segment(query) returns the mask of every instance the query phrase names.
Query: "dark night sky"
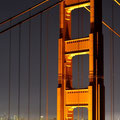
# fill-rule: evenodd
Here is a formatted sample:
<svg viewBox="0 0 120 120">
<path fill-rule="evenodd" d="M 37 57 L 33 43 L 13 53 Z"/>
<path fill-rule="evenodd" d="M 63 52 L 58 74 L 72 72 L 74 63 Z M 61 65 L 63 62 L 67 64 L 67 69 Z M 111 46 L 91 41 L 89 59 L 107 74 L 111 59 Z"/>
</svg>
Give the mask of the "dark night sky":
<svg viewBox="0 0 120 120">
<path fill-rule="evenodd" d="M 58 68 L 57 63 L 58 49 L 59 27 L 59 7 L 57 6 L 48 11 L 50 12 L 45 12 L 42 16 L 42 115 L 45 115 L 46 89 L 46 34 L 47 28 L 46 24 L 47 22 L 46 15 L 49 14 L 48 19 L 48 49 L 49 53 L 48 58 L 49 61 L 48 66 L 49 80 L 48 78 L 49 83 L 48 84 L 49 94 L 48 98 L 49 102 L 49 116 L 56 116 L 56 102 L 57 94 L 56 96 L 57 84 L 57 72 Z M 40 61 L 40 57 L 39 59 L 40 53 L 40 15 L 31 20 L 31 79 L 31 97 L 30 101 L 31 101 L 30 111 L 31 119 L 38 119 L 39 89 L 39 77 L 40 69 L 39 71 Z M 8 77 L 9 69 L 9 39 L 9 31 L 0 35 L 0 115 L 7 114 L 8 110 L 8 85 L 9 75 Z M 29 21 L 21 25 L 21 58 L 20 56 L 21 64 L 21 70 L 20 74 L 21 78 L 21 91 L 20 108 L 20 112 L 21 116 L 26 117 L 27 115 L 28 81 L 28 56 L 29 50 L 28 52 L 29 30 Z M 12 34 L 11 70 L 11 115 L 17 114 L 17 108 L 18 86 L 18 64 L 19 48 L 18 50 L 19 42 L 19 27 L 16 27 L 11 30 Z M 111 107 L 110 100 L 110 36 L 111 32 L 103 25 L 104 45 L 104 76 L 106 91 L 106 120 L 110 120 L 110 105 Z M 40 0 L 37 1 L 33 0 L 2 0 L 0 6 L 0 22 L 8 18 L 13 16 L 22 11 L 40 2 Z M 120 68 L 119 70 L 120 62 L 119 64 L 120 58 L 120 39 L 114 34 L 114 86 L 115 84 L 114 91 L 114 109 L 115 119 L 113 120 L 118 120 L 120 112 L 120 96 L 119 92 L 120 76 Z M 103 20 L 111 26 L 112 22 L 112 4 L 112 0 L 103 0 Z M 79 27 L 80 33 L 81 38 L 81 16 L 79 18 L 80 26 L 78 27 L 78 14 L 77 10 L 72 12 L 72 38 L 78 38 L 78 29 Z M 114 7 L 114 27 L 117 32 L 120 33 L 120 17 L 119 10 L 120 12 L 120 7 L 115 2 Z M 84 37 L 89 35 L 89 12 L 83 9 L 84 18 L 83 27 L 84 33 Z M 88 83 L 88 54 L 83 57 L 84 61 L 84 87 L 87 87 Z M 77 87 L 77 56 L 73 60 L 73 87 Z M 47 4 L 40 7 L 32 11 L 31 14 L 33 14 L 45 8 L 58 1 L 59 0 L 50 0 Z M 12 21 L 12 25 L 19 21 L 29 16 L 29 12 L 15 21 Z M 5 29 L 3 28 L 9 27 L 9 23 L 0 28 L 0 30 Z M 81 14 L 81 9 L 79 13 Z M 80 66 L 81 68 L 81 63 Z"/>
</svg>

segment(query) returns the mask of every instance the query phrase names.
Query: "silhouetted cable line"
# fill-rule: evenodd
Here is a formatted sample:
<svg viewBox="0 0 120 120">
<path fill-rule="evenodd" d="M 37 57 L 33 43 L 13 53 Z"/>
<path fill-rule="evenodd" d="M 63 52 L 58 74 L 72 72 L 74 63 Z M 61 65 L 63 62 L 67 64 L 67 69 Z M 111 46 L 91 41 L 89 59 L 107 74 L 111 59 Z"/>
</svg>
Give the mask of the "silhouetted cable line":
<svg viewBox="0 0 120 120">
<path fill-rule="evenodd" d="M 6 29 L 1 31 L 0 34 L 1 34 L 19 25 L 20 24 L 21 24 L 37 16 L 42 13 L 47 11 L 52 8 L 53 8 L 58 5 L 61 1 L 56 3 L 55 4 L 50 6 L 51 7 L 48 7 L 45 9 L 27 18 L 19 22 L 14 25 L 13 25 L 10 27 Z"/>
<path fill-rule="evenodd" d="M 44 1 L 39 3 L 32 7 L 31 7 L 24 11 L 10 18 L 9 18 L 6 20 L 0 23 L 0 26 L 14 19 L 15 19 L 20 16 L 36 8 L 45 3 L 49 1 L 50 0 L 46 0 Z M 113 1 L 116 2 L 120 7 L 120 3 L 116 0 Z M 60 1 L 58 2 L 60 2 L 64 1 L 62 0 Z"/>
<path fill-rule="evenodd" d="M 26 10 L 10 18 L 9 18 L 6 20 L 0 23 L 0 26 L 14 19 L 15 19 L 20 16 L 34 9 L 47 2 L 48 1 L 50 0 L 46 0 L 42 2 L 41 2 L 34 6 L 29 8 Z"/>
</svg>

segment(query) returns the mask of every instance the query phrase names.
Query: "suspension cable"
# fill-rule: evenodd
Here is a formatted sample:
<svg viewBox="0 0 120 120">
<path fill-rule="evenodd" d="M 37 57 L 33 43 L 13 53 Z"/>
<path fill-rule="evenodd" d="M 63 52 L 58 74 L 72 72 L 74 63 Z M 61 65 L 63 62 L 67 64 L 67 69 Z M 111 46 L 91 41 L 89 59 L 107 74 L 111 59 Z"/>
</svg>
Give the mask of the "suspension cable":
<svg viewBox="0 0 120 120">
<path fill-rule="evenodd" d="M 77 61 L 78 61 L 77 65 L 78 63 L 78 68 L 77 66 L 78 70 L 78 74 L 77 72 L 78 75 L 78 90 L 80 86 L 79 87 L 80 82 L 79 84 L 79 55 Z M 79 114 L 80 116 L 79 104 L 78 105 L 78 120 L 80 120 Z M 78 102 L 79 100 L 79 92 L 78 94 Z"/>
<path fill-rule="evenodd" d="M 58 2 L 53 5 L 52 5 L 49 7 L 35 14 L 30 17 L 26 18 L 26 19 L 21 21 L 14 25 L 8 28 L 1 31 L 0 34 L 1 34 L 19 25 L 20 24 L 21 24 L 37 16 L 42 13 L 47 11 L 52 8 L 56 6 L 64 0 L 62 0 Z M 120 34 L 119 34 L 114 30 L 106 23 L 103 21 L 102 20 L 102 24 L 103 24 L 115 34 L 119 37 L 120 37 Z M 90 10 L 86 7 L 84 7 L 84 8 L 90 12 Z"/>
<path fill-rule="evenodd" d="M 24 11 L 10 18 L 9 18 L 6 20 L 0 23 L 0 26 L 14 19 L 15 19 L 20 16 L 36 8 L 49 1 L 50 0 L 46 0 L 44 1 L 43 1 L 39 3 L 32 7 L 31 7 Z M 113 1 L 116 2 L 120 7 L 120 3 L 116 0 Z M 58 1 L 61 2 L 63 1 Z"/>
<path fill-rule="evenodd" d="M 77 61 L 78 59 L 78 90 L 79 88 L 79 55 Z M 78 120 L 80 120 L 79 114 L 80 116 L 79 104 L 78 105 Z M 78 94 L 78 102 L 79 100 L 79 92 Z"/>
<path fill-rule="evenodd" d="M 112 59 L 113 55 L 112 57 L 113 53 L 112 54 L 113 50 L 113 46 L 112 48 L 113 43 L 112 39 L 113 41 L 111 33 L 112 34 L 111 32 L 110 34 L 110 39 L 111 37 L 110 42 L 110 89 L 111 93 L 110 91 L 111 95 L 111 120 L 113 120 L 113 110 L 112 112 L 113 108 L 113 103 L 112 105 L 113 101 L 112 99 L 113 97 L 113 93 L 112 95 L 113 90 L 111 89 L 113 89 L 112 85 L 113 79 L 113 75 L 112 71 L 113 67 L 112 64 L 113 66 L 112 62 L 113 64 Z"/>
<path fill-rule="evenodd" d="M 116 0 L 113 1 L 116 2 L 120 7 L 120 3 Z"/>
<path fill-rule="evenodd" d="M 79 63 L 79 55 L 76 57 L 78 58 L 77 61 L 77 66 L 78 72 L 77 70 L 78 82 L 78 90 L 80 87 L 80 79 L 79 72 L 80 74 Z M 80 15 L 79 17 L 80 12 L 79 14 L 79 7 L 77 11 L 78 11 L 78 28 L 77 26 L 78 32 L 78 39 L 80 36 L 79 34 L 80 32 L 79 26 L 80 26 L 79 22 L 80 18 L 79 20 Z M 80 112 L 79 103 L 78 106 L 78 120 L 80 120 Z M 79 92 L 78 94 L 78 104 L 79 102 Z M 79 48 L 79 43 L 78 45 L 78 50 Z M 79 2 L 79 0 L 78 0 L 78 4 Z"/>
<path fill-rule="evenodd" d="M 49 10 L 50 9 L 54 8 L 55 7 L 60 3 L 63 1 L 64 0 L 60 1 L 54 4 L 49 7 L 48 7 L 45 9 L 41 11 L 40 11 L 37 13 L 33 15 L 32 15 L 29 17 L 13 25 L 12 26 L 1 31 L 0 34 L 1 34 L 17 26 L 18 26 L 18 25 L 30 20 L 31 19 L 41 14 L 42 13 L 43 13 Z"/>
<path fill-rule="evenodd" d="M 46 68 L 47 70 L 46 73 L 47 71 L 46 75 L 47 79 L 46 80 L 46 120 L 48 120 L 48 25 L 49 13 L 47 13 L 47 18 L 46 31 L 46 41 L 47 55 L 47 64 L 46 62 L 47 68 Z"/>
<path fill-rule="evenodd" d="M 83 56 L 81 56 L 81 87 L 83 87 Z M 81 36 L 83 37 L 83 11 L 80 13 L 82 13 L 81 16 L 81 34 L 82 32 Z M 79 55 L 78 57 L 78 90 L 80 86 L 79 85 L 80 84 L 79 81 L 80 77 L 79 76 Z M 79 8 L 78 11 L 78 38 L 79 36 L 79 25 L 80 27 L 79 22 Z M 82 112 L 81 110 L 81 118 L 83 118 L 83 108 L 81 108 Z M 79 111 L 79 106 L 78 109 L 78 120 L 80 119 L 79 116 L 80 112 Z M 78 47 L 79 49 L 79 44 Z M 78 99 L 79 101 L 79 98 Z"/>
<path fill-rule="evenodd" d="M 20 93 L 21 81 L 20 83 L 21 77 L 21 23 L 19 26 L 19 55 L 18 68 L 18 120 L 20 120 Z"/>
<path fill-rule="evenodd" d="M 113 38 L 113 120 L 114 120 L 114 34 L 112 40 Z M 112 27 L 114 30 L 114 2 L 112 0 Z"/>
<path fill-rule="evenodd" d="M 81 86 L 83 89 L 83 54 L 81 57 Z M 81 37 L 83 37 L 83 10 L 82 8 L 81 15 Z M 83 117 L 84 110 L 83 112 L 83 108 L 80 110 L 82 110 L 81 115 L 82 120 L 84 116 Z"/>
<path fill-rule="evenodd" d="M 116 35 L 119 37 L 120 37 L 120 33 L 119 35 L 114 29 L 109 26 L 106 22 L 102 21 L 103 26 L 104 25 Z M 84 8 L 89 12 L 90 12 L 89 8 L 85 7 Z"/>
<path fill-rule="evenodd" d="M 9 32 L 9 38 L 10 36 L 9 43 L 9 75 L 8 88 L 8 120 L 10 120 L 10 114 L 11 110 L 10 112 L 11 108 L 10 104 L 11 102 L 11 47 L 12 43 L 11 39 L 12 35 L 11 34 L 11 29 Z M 10 25 L 11 27 L 11 22 L 13 21 L 10 21 Z"/>
<path fill-rule="evenodd" d="M 28 62 L 29 60 L 28 67 L 29 67 L 28 72 L 28 120 L 30 120 L 30 92 L 31 82 L 31 78 L 30 74 L 31 72 L 31 19 L 29 22 L 29 51 Z M 29 13 L 30 15 L 31 17 L 31 12 Z"/>
<path fill-rule="evenodd" d="M 50 0 L 46 0 L 42 2 L 41 2 L 30 8 L 29 8 L 26 10 L 10 18 L 9 18 L 6 20 L 0 23 L 0 26 L 14 19 L 15 19 L 20 16 L 36 8 L 45 3 L 49 1 Z"/>
<path fill-rule="evenodd" d="M 112 64 L 111 69 L 111 75 L 112 73 L 111 80 L 111 116 L 112 120 L 114 120 L 114 36 L 112 32 L 111 34 L 111 66 Z M 112 0 L 112 28 L 114 28 L 114 3 Z"/>
<path fill-rule="evenodd" d="M 39 99 L 39 117 L 41 117 L 41 98 L 42 90 L 41 92 L 42 88 L 40 87 L 42 87 L 41 83 L 42 85 L 42 15 L 41 13 L 40 20 L 40 85 L 39 92 L 40 92 L 39 96 L 40 94 Z M 40 119 L 39 118 L 39 120 L 40 120 Z"/>
</svg>

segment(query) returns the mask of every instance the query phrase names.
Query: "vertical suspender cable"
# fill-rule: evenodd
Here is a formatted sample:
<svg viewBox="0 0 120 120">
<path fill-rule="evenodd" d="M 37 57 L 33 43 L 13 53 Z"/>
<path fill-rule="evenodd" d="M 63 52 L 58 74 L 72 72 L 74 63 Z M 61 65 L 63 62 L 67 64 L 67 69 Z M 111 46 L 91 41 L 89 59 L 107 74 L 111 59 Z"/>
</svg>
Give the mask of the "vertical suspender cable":
<svg viewBox="0 0 120 120">
<path fill-rule="evenodd" d="M 40 87 L 42 87 L 41 83 L 42 85 L 42 15 L 41 13 L 40 20 L 40 84 L 39 93 L 40 91 L 39 98 L 39 119 L 41 116 L 41 100 L 42 102 L 41 98 L 42 90 L 41 92 L 42 88 Z"/>
<path fill-rule="evenodd" d="M 81 86 L 83 89 L 83 54 L 81 57 Z M 81 15 L 81 37 L 83 37 L 83 10 L 82 8 Z M 82 109 L 81 117 L 83 120 L 84 115 L 83 117 L 83 107 Z"/>
<path fill-rule="evenodd" d="M 112 100 L 113 96 L 113 92 L 112 94 L 113 90 L 112 84 L 113 82 L 113 72 L 112 74 L 113 70 L 112 72 L 113 68 L 113 66 L 112 62 L 113 64 L 112 59 L 113 53 L 112 52 L 112 48 L 113 50 L 112 45 L 112 37 L 111 35 L 110 46 L 110 87 L 111 91 L 110 89 L 111 97 L 111 120 L 113 120 L 113 98 Z M 112 33 L 111 32 L 111 34 L 112 34 Z"/>
<path fill-rule="evenodd" d="M 46 85 L 46 120 L 48 120 L 48 20 L 49 14 L 47 12 L 47 19 L 46 30 L 47 28 L 46 33 L 46 40 L 47 54 L 47 72 Z"/>
<path fill-rule="evenodd" d="M 28 67 L 29 67 L 28 70 L 28 120 L 30 120 L 30 92 L 31 78 L 30 74 L 31 72 L 31 20 L 29 20 L 29 51 L 28 62 L 29 60 Z M 31 17 L 31 13 L 30 11 L 30 15 Z"/>
<path fill-rule="evenodd" d="M 20 120 L 20 88 L 21 84 L 20 86 L 21 82 L 20 83 L 21 77 L 20 78 L 21 73 L 21 23 L 19 26 L 19 55 L 18 68 L 18 120 Z"/>
<path fill-rule="evenodd" d="M 112 32 L 113 36 L 113 120 L 114 120 L 114 34 Z M 114 2 L 112 0 L 112 5 L 113 3 L 112 8 L 112 27 L 114 30 Z"/>
<path fill-rule="evenodd" d="M 77 59 L 78 63 L 78 74 L 77 72 L 78 76 L 78 90 L 80 86 L 80 81 L 79 72 L 80 74 L 79 65 L 79 54 L 78 57 L 78 61 Z M 79 31 L 80 33 L 79 28 L 79 7 L 78 10 L 78 39 L 79 37 Z M 80 120 L 80 114 L 79 103 L 78 106 L 78 120 Z M 79 92 L 78 94 L 78 102 L 79 100 Z M 78 45 L 78 50 L 79 48 L 79 43 Z M 79 3 L 79 0 L 78 1 Z"/>
<path fill-rule="evenodd" d="M 9 77 L 8 90 L 8 120 L 10 120 L 10 110 L 11 96 L 11 30 L 10 28 L 10 32 L 9 36 L 10 34 L 9 38 L 10 36 L 9 45 Z M 10 22 L 10 27 L 11 25 L 11 20 Z"/>
<path fill-rule="evenodd" d="M 114 120 L 114 34 L 112 32 L 112 36 L 113 48 L 113 64 L 112 62 L 113 66 L 113 120 Z M 112 27 L 114 30 L 114 1 L 112 1 Z"/>
<path fill-rule="evenodd" d="M 78 70 L 77 74 L 78 76 L 78 90 L 80 86 L 79 83 L 80 85 L 79 78 L 80 78 L 79 75 L 79 55 L 77 60 L 78 62 L 78 68 L 77 66 Z M 79 114 L 80 116 L 79 104 L 78 105 L 78 120 L 80 120 Z M 78 102 L 79 100 L 79 92 L 78 94 Z"/>
<path fill-rule="evenodd" d="M 111 89 L 111 120 L 114 120 L 114 37 L 112 32 L 111 33 L 110 49 L 110 73 L 111 85 L 110 83 Z M 114 4 L 112 0 L 112 28 L 114 28 Z"/>
</svg>

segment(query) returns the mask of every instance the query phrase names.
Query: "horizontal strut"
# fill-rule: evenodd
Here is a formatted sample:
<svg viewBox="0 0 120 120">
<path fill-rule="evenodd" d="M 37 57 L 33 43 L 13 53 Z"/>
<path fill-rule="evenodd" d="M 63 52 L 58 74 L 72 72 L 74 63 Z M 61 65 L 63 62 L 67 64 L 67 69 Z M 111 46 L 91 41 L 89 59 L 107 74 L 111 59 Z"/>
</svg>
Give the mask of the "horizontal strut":
<svg viewBox="0 0 120 120">
<path fill-rule="evenodd" d="M 70 40 L 65 41 L 65 53 L 66 55 L 70 55 L 72 57 L 76 55 L 89 54 L 89 37 L 85 37 L 87 38 L 82 38 L 78 39 Z"/>
</svg>

